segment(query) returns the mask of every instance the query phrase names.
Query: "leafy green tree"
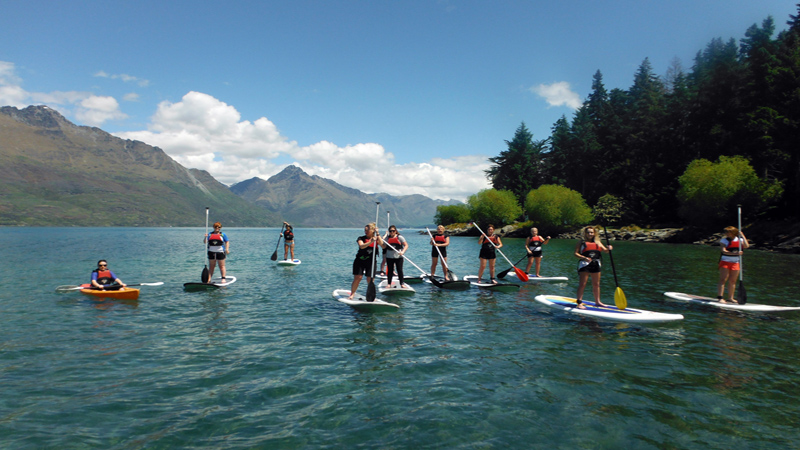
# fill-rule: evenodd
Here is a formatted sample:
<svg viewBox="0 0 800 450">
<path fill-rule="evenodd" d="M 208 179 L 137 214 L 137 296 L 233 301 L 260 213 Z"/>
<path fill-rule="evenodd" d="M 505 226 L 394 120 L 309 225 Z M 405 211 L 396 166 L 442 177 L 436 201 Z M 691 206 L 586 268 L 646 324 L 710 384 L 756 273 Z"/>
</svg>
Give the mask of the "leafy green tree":
<svg viewBox="0 0 800 450">
<path fill-rule="evenodd" d="M 511 223 L 522 214 L 522 209 L 517 201 L 515 196 L 512 192 L 507 190 L 485 189 L 469 197 L 467 202 L 473 220 L 479 223 L 482 227 L 490 223 L 498 227 L 507 224 Z"/>
<path fill-rule="evenodd" d="M 593 218 L 591 210 L 583 198 L 578 192 L 562 186 L 554 185 L 543 185 L 538 188 L 529 192 L 526 198 L 525 208 L 529 219 L 538 226 L 559 232 L 589 223 Z"/>
<path fill-rule="evenodd" d="M 721 156 L 716 163 L 703 159 L 692 161 L 679 179 L 680 188 L 678 192 L 678 199 L 680 203 L 679 215 L 691 223 L 703 226 L 720 225 L 730 221 L 734 215 L 736 204 L 743 204 L 752 215 L 756 213 L 782 194 L 782 185 L 778 182 L 769 182 L 759 179 L 750 163 L 745 158 L 738 156 L 731 157 Z"/>
<path fill-rule="evenodd" d="M 456 204 L 454 205 L 443 205 L 437 206 L 437 210 L 434 218 L 435 224 L 447 225 L 457 223 L 466 223 L 470 221 L 471 217 L 469 206 L 465 204 Z"/>
<path fill-rule="evenodd" d="M 624 215 L 624 204 L 622 199 L 611 194 L 604 194 L 598 201 L 593 210 L 593 214 L 596 219 L 601 221 L 604 224 L 617 224 Z"/>
<path fill-rule="evenodd" d="M 542 156 L 547 144 L 547 140 L 533 141 L 533 135 L 527 128 L 523 121 L 516 131 L 512 141 L 505 141 L 507 145 L 507 150 L 502 151 L 499 156 L 488 158 L 493 164 L 485 173 L 495 189 L 508 190 L 514 193 L 518 202 L 522 202 L 526 193 L 531 189 L 538 186 L 542 183 L 542 173 L 543 169 Z"/>
</svg>

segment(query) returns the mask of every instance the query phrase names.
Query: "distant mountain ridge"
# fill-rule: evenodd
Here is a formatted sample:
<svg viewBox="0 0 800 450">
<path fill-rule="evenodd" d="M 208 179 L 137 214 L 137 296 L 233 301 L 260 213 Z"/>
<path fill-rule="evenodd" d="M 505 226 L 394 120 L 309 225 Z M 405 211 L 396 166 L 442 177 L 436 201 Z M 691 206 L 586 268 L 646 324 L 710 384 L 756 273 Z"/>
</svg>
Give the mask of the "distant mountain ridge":
<svg viewBox="0 0 800 450">
<path fill-rule="evenodd" d="M 249 201 L 270 210 L 294 225 L 304 227 L 362 227 L 365 223 L 374 221 L 377 201 L 381 203 L 379 226 L 385 227 L 388 210 L 392 223 L 401 226 L 422 226 L 432 224 L 437 206 L 455 203 L 436 200 L 420 195 L 394 196 L 384 193 L 368 194 L 315 175 L 309 175 L 297 166 L 288 166 L 281 172 L 266 180 L 254 178 L 231 185 L 231 191 Z"/>
</svg>

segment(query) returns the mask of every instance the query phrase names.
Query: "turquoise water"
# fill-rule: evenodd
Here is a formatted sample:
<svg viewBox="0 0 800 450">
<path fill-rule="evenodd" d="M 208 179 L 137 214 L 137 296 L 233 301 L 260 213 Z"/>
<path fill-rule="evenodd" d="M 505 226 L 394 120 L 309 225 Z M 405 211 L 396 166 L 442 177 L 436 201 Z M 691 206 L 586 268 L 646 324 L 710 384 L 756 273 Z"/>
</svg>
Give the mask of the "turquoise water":
<svg viewBox="0 0 800 450">
<path fill-rule="evenodd" d="M 180 228 L 5 228 L 0 239 L 7 256 L 0 298 L 0 447 L 16 449 L 157 449 L 344 448 L 642 448 L 646 449 L 799 448 L 800 435 L 795 426 L 798 415 L 800 314 L 743 314 L 665 300 L 661 292 L 672 290 L 712 296 L 715 287 L 717 250 L 709 247 L 616 242 L 615 261 L 630 307 L 685 314 L 685 320 L 672 324 L 640 325 L 605 323 L 563 315 L 532 300 L 535 295 L 546 293 L 574 296 L 576 288 L 574 242 L 555 240 L 545 247 L 542 275 L 571 277 L 567 283 L 527 285 L 512 295 L 479 291 L 441 291 L 429 285 L 415 285 L 417 294 L 396 300 L 402 308 L 394 313 L 362 314 L 332 299 L 333 289 L 349 289 L 351 264 L 360 230 L 297 229 L 296 257 L 304 262 L 298 267 L 277 267 L 271 260 L 279 229 L 225 229 L 232 241 L 227 270 L 240 281 L 216 292 L 184 293 L 182 283 L 199 280 L 203 265 L 202 229 Z M 800 256 L 748 251 L 744 261 L 749 302 L 800 306 L 796 277 Z M 161 287 L 143 287 L 138 301 L 97 300 L 77 293 L 55 294 L 55 286 L 85 282 L 100 257 L 127 283 L 165 281 Z M 477 273 L 477 239 L 455 237 L 449 250 L 452 269 L 460 276 Z M 430 266 L 428 239 L 409 230 L 410 258 L 425 269 Z M 602 299 L 613 303 L 613 277 L 606 257 Z M 522 254 L 522 240 L 505 238 L 505 253 L 515 262 Z M 497 271 L 509 266 L 500 258 Z M 406 263 L 408 274 L 419 273 Z"/>
</svg>

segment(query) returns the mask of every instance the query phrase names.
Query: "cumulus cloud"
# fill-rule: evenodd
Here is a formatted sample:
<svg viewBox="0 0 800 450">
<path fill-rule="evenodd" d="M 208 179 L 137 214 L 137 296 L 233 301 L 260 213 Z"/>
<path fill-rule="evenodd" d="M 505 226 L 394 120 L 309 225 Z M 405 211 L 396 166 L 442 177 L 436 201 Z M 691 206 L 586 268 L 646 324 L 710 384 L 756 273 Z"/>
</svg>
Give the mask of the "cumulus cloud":
<svg viewBox="0 0 800 450">
<path fill-rule="evenodd" d="M 486 156 L 471 156 L 448 159 L 437 158 L 429 162 L 397 164 L 393 154 L 377 143 L 362 143 L 340 147 L 328 140 L 302 147 L 282 134 L 276 125 L 265 117 L 252 121 L 242 120 L 240 113 L 233 107 L 207 94 L 189 91 L 179 102 L 160 102 L 147 130 L 115 133 L 119 137 L 137 140 L 159 147 L 184 166 L 206 170 L 223 183 L 230 184 L 254 177 L 266 179 L 284 169 L 287 158 L 308 173 L 333 180 L 343 185 L 371 193 L 384 192 L 394 195 L 419 194 L 434 198 L 463 200 L 469 195 L 489 186 L 484 172 L 489 164 Z"/>
<path fill-rule="evenodd" d="M 576 92 L 572 91 L 570 84 L 565 81 L 552 83 L 548 85 L 542 84 L 529 88 L 530 91 L 544 98 L 550 106 L 566 106 L 575 109 L 579 109 L 582 103 L 580 97 Z"/>
</svg>

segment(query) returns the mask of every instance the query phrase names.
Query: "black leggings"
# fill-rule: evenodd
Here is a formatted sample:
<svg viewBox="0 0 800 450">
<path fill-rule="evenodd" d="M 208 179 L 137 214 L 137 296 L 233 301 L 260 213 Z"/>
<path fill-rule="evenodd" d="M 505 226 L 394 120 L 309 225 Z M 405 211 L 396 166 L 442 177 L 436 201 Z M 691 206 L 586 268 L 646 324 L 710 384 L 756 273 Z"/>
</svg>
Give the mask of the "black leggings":
<svg viewBox="0 0 800 450">
<path fill-rule="evenodd" d="M 387 283 L 391 286 L 393 275 L 396 268 L 400 284 L 404 284 L 403 263 L 403 258 L 394 259 L 392 258 L 387 258 Z"/>
</svg>

